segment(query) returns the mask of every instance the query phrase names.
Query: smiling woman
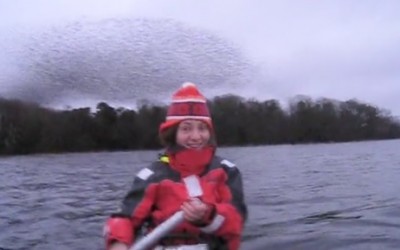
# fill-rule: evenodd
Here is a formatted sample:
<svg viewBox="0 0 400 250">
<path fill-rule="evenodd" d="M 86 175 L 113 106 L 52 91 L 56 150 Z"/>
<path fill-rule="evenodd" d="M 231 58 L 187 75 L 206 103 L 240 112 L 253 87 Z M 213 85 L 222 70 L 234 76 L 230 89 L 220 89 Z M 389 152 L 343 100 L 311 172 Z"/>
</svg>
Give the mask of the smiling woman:
<svg viewBox="0 0 400 250">
<path fill-rule="evenodd" d="M 124 198 L 120 212 L 112 215 L 106 222 L 105 235 L 107 250 L 125 250 L 133 244 L 138 237 L 139 230 L 146 234 L 152 231 L 178 211 L 182 211 L 184 221 L 158 242 L 158 249 L 178 249 L 183 246 L 187 249 L 225 249 L 234 250 L 239 249 L 244 225 L 247 218 L 247 207 L 244 202 L 244 198 L 241 173 L 234 163 L 216 155 L 216 145 L 213 126 L 206 99 L 193 83 L 186 83 L 172 96 L 172 102 L 168 110 L 165 122 L 160 125 L 159 132 L 161 140 L 166 148 L 165 153 L 154 163 L 138 172 L 133 182 L 133 186 Z"/>
<path fill-rule="evenodd" d="M 211 137 L 209 128 L 207 126 L 204 122 L 195 120 L 185 120 L 180 123 L 178 127 L 176 138 L 177 144 L 183 146 L 187 148 L 200 149 L 206 146 L 209 142 Z"/>
</svg>

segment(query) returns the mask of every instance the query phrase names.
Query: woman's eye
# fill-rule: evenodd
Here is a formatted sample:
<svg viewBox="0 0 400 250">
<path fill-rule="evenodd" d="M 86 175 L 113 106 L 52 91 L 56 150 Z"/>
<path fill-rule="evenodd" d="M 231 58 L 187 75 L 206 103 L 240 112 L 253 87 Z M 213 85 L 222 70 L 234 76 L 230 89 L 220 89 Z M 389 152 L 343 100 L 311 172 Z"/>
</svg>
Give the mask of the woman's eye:
<svg viewBox="0 0 400 250">
<path fill-rule="evenodd" d="M 203 131 L 207 130 L 207 127 L 205 126 L 201 126 L 197 129 L 199 129 L 199 131 Z"/>
<path fill-rule="evenodd" d="M 183 129 L 182 127 L 183 131 L 187 132 L 190 131 L 190 127 L 183 127 Z"/>
</svg>

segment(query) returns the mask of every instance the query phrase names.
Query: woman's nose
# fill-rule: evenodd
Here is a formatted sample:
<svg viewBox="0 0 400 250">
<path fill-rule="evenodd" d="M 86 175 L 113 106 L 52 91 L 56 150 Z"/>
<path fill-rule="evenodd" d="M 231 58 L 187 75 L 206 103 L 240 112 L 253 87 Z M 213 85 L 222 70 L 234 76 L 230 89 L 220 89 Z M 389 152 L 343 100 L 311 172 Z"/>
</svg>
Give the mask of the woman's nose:
<svg viewBox="0 0 400 250">
<path fill-rule="evenodd" d="M 201 136 L 199 132 L 200 131 L 194 130 L 193 130 L 191 134 L 191 138 L 193 139 L 197 139 L 196 140 L 201 138 Z"/>
</svg>

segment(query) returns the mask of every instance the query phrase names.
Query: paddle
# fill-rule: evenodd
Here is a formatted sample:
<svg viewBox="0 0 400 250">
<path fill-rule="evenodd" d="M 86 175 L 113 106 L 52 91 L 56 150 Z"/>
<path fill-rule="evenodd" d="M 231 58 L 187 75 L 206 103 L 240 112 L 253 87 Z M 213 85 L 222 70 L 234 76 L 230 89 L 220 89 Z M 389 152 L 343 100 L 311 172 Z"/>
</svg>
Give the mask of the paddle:
<svg viewBox="0 0 400 250">
<path fill-rule="evenodd" d="M 182 223 L 184 219 L 183 215 L 183 211 L 178 211 L 172 216 L 167 220 L 162 223 L 158 226 L 152 231 L 148 234 L 136 242 L 129 250 L 146 250 L 155 245 L 160 239 L 166 235 L 181 223 Z"/>
</svg>

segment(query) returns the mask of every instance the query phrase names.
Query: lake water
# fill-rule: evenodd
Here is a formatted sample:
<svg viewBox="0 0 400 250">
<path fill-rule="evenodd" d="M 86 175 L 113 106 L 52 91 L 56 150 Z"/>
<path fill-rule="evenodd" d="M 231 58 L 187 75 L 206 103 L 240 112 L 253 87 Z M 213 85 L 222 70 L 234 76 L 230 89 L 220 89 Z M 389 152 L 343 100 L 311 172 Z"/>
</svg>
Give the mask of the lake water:
<svg viewBox="0 0 400 250">
<path fill-rule="evenodd" d="M 348 143 L 221 148 L 218 153 L 236 163 L 243 173 L 247 205 L 249 209 L 249 217 L 243 237 L 242 249 L 400 249 L 400 140 Z M 107 216 L 117 208 L 121 199 L 130 186 L 135 172 L 150 163 L 157 155 L 158 151 L 136 151 L 128 152 L 67 154 L 8 157 L 0 158 L 0 249 L 54 250 L 103 249 L 102 226 Z"/>
</svg>

